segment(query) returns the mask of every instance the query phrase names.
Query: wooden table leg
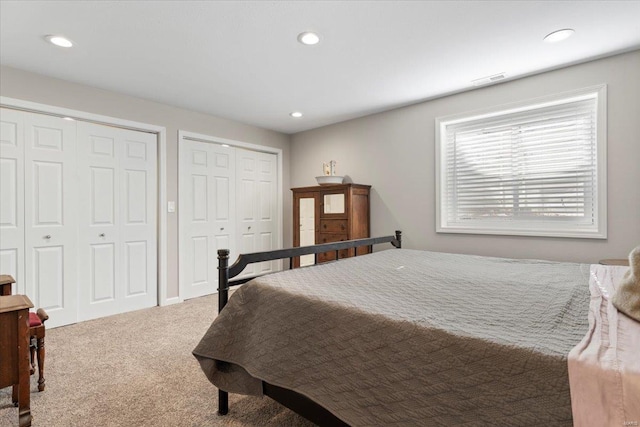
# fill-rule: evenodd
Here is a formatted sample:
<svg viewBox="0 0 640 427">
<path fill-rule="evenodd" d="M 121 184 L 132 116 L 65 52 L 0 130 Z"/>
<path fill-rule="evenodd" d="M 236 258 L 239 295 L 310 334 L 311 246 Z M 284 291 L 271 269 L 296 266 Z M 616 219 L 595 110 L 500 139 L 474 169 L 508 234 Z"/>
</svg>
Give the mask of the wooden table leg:
<svg viewBox="0 0 640 427">
<path fill-rule="evenodd" d="M 40 392 L 45 390 L 44 366 L 45 360 L 45 342 L 44 338 L 37 337 L 37 349 L 38 371 L 38 389 Z"/>
<path fill-rule="evenodd" d="M 18 389 L 19 427 L 30 427 L 32 419 L 30 408 L 30 352 L 29 317 L 28 310 L 21 310 L 18 316 L 18 362 L 19 376 Z"/>
</svg>

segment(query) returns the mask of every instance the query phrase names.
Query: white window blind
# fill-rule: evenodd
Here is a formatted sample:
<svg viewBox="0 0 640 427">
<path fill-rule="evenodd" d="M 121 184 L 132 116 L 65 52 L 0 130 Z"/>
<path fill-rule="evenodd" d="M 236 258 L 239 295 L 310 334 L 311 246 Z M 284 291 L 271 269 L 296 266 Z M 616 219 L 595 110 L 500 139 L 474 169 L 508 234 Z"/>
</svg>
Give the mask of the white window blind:
<svg viewBox="0 0 640 427">
<path fill-rule="evenodd" d="M 559 100 L 450 121 L 440 121 L 439 231 L 497 233 L 501 234 L 564 235 L 574 237 L 602 237 L 600 215 L 599 161 L 598 130 L 598 91 Z"/>
</svg>

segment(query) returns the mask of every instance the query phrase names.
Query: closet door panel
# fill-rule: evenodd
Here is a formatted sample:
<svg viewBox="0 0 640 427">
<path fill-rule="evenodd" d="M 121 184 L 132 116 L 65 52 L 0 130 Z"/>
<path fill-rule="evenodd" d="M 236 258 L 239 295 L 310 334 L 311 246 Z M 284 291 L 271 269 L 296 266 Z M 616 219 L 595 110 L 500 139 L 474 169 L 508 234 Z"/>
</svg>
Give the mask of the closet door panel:
<svg viewBox="0 0 640 427">
<path fill-rule="evenodd" d="M 191 268 L 188 273 L 191 278 L 190 282 L 192 287 L 197 288 L 204 286 L 208 286 L 209 282 L 214 280 L 213 276 L 210 274 L 211 270 L 209 266 L 211 256 L 209 252 L 209 238 L 206 236 L 195 236 L 191 238 L 191 261 L 188 262 Z"/>
<path fill-rule="evenodd" d="M 0 228 L 3 230 L 18 230 L 18 176 L 19 166 L 17 158 L 0 158 L 0 193 L 2 202 L 0 205 Z"/>
<path fill-rule="evenodd" d="M 125 211 L 124 222 L 124 226 L 146 225 L 148 217 L 147 206 L 147 172 L 144 170 L 125 170 L 124 174 L 124 189 L 125 195 L 124 202 L 124 213 Z"/>
<path fill-rule="evenodd" d="M 24 113 L 2 108 L 0 112 L 0 201 L 0 262 L 0 272 L 11 275 L 17 281 L 13 286 L 12 293 L 25 293 L 24 268 L 24 141 Z"/>
<path fill-rule="evenodd" d="M 256 245 L 256 233 L 258 230 L 258 211 L 257 207 L 258 203 L 257 198 L 258 193 L 257 160 L 258 152 L 241 149 L 236 149 L 237 163 L 237 181 L 238 183 L 236 197 L 239 216 L 239 221 L 237 227 L 240 247 L 239 248 L 239 253 L 249 253 L 259 251 L 258 245 Z M 238 277 L 244 277 L 254 275 L 260 270 L 260 264 L 249 264 Z"/>
<path fill-rule="evenodd" d="M 222 249 L 230 249 L 230 259 L 233 263 L 238 254 L 235 239 L 235 231 L 236 203 L 234 195 L 236 190 L 235 183 L 235 173 L 236 169 L 235 154 L 235 150 L 230 147 L 225 147 L 215 144 L 208 144 L 214 158 L 212 174 L 210 180 L 213 191 L 213 195 L 212 206 L 214 210 L 213 239 L 214 248 L 213 257 L 211 262 L 216 278 L 217 285 L 217 250 Z"/>
<path fill-rule="evenodd" d="M 277 192 L 277 156 L 274 154 L 238 149 L 237 153 L 238 165 L 237 175 L 239 184 L 237 196 L 238 210 L 240 214 L 240 219 L 238 230 L 241 245 L 240 252 L 245 253 L 270 250 L 276 248 L 277 216 L 276 210 Z M 277 268 L 278 263 L 275 261 L 254 264 L 250 264 L 240 277 L 266 273 L 273 271 Z"/>
<path fill-rule="evenodd" d="M 259 242 L 259 251 L 268 251 L 274 249 L 274 241 L 275 237 L 273 228 L 275 211 L 274 201 L 276 184 L 273 180 L 275 169 L 272 171 L 271 159 L 269 154 L 263 153 L 257 153 L 258 157 L 257 182 L 258 189 L 256 198 L 258 217 L 256 234 Z M 274 262 L 263 262 L 258 265 L 258 274 L 263 274 L 273 271 Z"/>
<path fill-rule="evenodd" d="M 52 246 L 33 247 L 32 252 L 33 256 L 31 265 L 33 282 L 35 289 L 34 295 L 38 302 L 37 306 L 46 308 L 47 312 L 62 311 L 65 309 L 64 293 L 64 279 L 65 253 L 64 246 L 60 245 L 50 245 Z"/>
<path fill-rule="evenodd" d="M 213 213 L 211 208 L 213 191 L 210 187 L 209 169 L 213 159 L 207 144 L 199 142 L 190 141 L 182 144 L 179 148 L 180 152 L 179 215 L 184 236 L 181 236 L 180 257 L 180 275 L 184 290 L 184 298 L 191 298 L 213 292 L 215 285 L 215 279 L 209 261 L 212 256 L 212 230 L 211 217 Z"/>
<path fill-rule="evenodd" d="M 115 191 L 117 179 L 115 167 L 111 166 L 89 166 L 90 179 L 87 183 L 89 186 L 88 190 L 90 207 L 90 225 L 95 228 L 100 227 L 111 227 L 115 226 L 115 215 L 118 205 Z"/>
<path fill-rule="evenodd" d="M 78 268 L 79 272 L 78 301 L 79 320 L 87 320 L 119 313 L 117 287 L 120 282 L 120 234 L 117 216 L 121 207 L 118 195 L 118 189 L 120 180 L 119 167 L 119 159 L 121 152 L 118 129 L 84 122 L 77 122 L 78 146 L 79 194 L 79 233 Z"/>
<path fill-rule="evenodd" d="M 223 177 L 217 176 L 214 177 L 215 187 L 215 205 L 216 221 L 222 223 L 227 223 L 231 220 L 230 213 L 230 177 Z"/>
<path fill-rule="evenodd" d="M 0 147 L 5 155 L 11 149 L 21 151 L 20 147 L 22 144 L 23 120 L 22 113 L 13 110 L 2 108 L 0 111 Z"/>
<path fill-rule="evenodd" d="M 193 196 L 193 207 L 191 220 L 195 223 L 206 223 L 209 219 L 209 200 L 208 175 L 193 174 L 191 177 L 191 193 Z"/>
<path fill-rule="evenodd" d="M 150 290 L 149 288 L 150 282 L 148 275 L 149 270 L 148 261 L 150 256 L 147 246 L 147 241 L 130 241 L 125 243 L 124 259 L 125 289 L 125 298 L 136 296 L 143 296 L 148 294 Z"/>
<path fill-rule="evenodd" d="M 213 293 L 217 290 L 218 277 L 217 272 L 217 249 L 229 249 L 233 260 L 235 249 L 234 239 L 235 213 L 235 204 L 233 197 L 235 190 L 235 158 L 233 149 L 210 143 L 187 140 L 180 140 L 180 155 L 179 185 L 180 191 L 180 278 L 183 297 L 187 299 Z"/>
<path fill-rule="evenodd" d="M 123 154 L 120 158 L 120 202 L 121 208 L 119 213 L 121 258 L 122 271 L 120 277 L 123 285 L 117 288 L 123 293 L 118 296 L 121 311 L 129 311 L 145 307 L 155 306 L 157 302 L 157 138 L 155 134 L 126 130 L 121 129 Z"/>
<path fill-rule="evenodd" d="M 278 199 L 277 155 L 266 153 L 259 153 L 259 161 L 258 166 L 260 185 L 259 197 L 260 203 L 260 216 L 259 231 L 261 238 L 261 250 L 266 251 L 275 249 L 277 241 L 276 237 L 276 233 L 278 229 L 277 220 L 277 211 L 275 203 Z M 275 270 L 279 267 L 277 261 L 262 263 L 260 273 L 267 273 Z"/>
<path fill-rule="evenodd" d="M 259 251 L 266 251 L 275 249 L 276 245 L 277 217 L 276 205 L 277 197 L 277 155 L 268 153 L 257 153 L 257 166 L 258 192 L 256 202 L 258 205 L 258 217 L 256 234 L 259 235 L 260 246 Z M 261 263 L 259 269 L 260 274 L 271 272 L 277 269 L 277 261 Z"/>
<path fill-rule="evenodd" d="M 33 216 L 31 219 L 33 227 L 44 227 L 49 226 L 60 227 L 64 225 L 63 220 L 63 208 L 64 204 L 63 195 L 63 189 L 64 161 L 62 160 L 57 162 L 53 161 L 33 161 L 31 166 L 33 174 L 32 187 L 32 210 Z"/>
<path fill-rule="evenodd" d="M 103 244 L 94 244 L 90 245 L 91 265 L 90 263 L 91 274 L 89 286 L 91 293 L 89 297 L 90 304 L 99 303 L 109 301 L 114 301 L 116 296 L 116 249 L 114 243 L 107 243 Z"/>
<path fill-rule="evenodd" d="M 22 257 L 17 248 L 10 248 L 8 249 L 0 249 L 0 271 L 4 274 L 11 275 L 15 280 L 22 277 L 24 269 L 24 263 L 19 262 Z M 11 294 L 24 293 L 24 291 L 20 291 L 16 282 L 12 286 Z"/>
<path fill-rule="evenodd" d="M 80 188 L 79 255 L 79 316 L 81 321 L 153 306 L 157 304 L 156 259 L 156 238 L 155 135 L 89 123 L 78 122 Z"/>
<path fill-rule="evenodd" d="M 77 318 L 76 283 L 77 250 L 76 124 L 56 117 L 23 112 L 25 119 L 24 139 L 25 155 L 24 187 L 25 201 L 25 246 L 30 249 L 25 251 L 25 261 L 26 293 L 32 300 L 36 306 L 46 309 L 51 317 L 48 325 L 57 326 L 75 322 Z"/>
<path fill-rule="evenodd" d="M 235 245 L 231 246 L 231 239 L 234 235 L 233 230 L 233 219 L 231 215 L 232 205 L 231 189 L 232 181 L 230 177 L 215 176 L 214 179 L 215 190 L 214 194 L 215 212 L 215 226 L 214 232 L 216 243 L 216 249 L 228 249 L 233 252 L 235 251 Z M 236 255 L 235 253 L 229 256 Z"/>
</svg>

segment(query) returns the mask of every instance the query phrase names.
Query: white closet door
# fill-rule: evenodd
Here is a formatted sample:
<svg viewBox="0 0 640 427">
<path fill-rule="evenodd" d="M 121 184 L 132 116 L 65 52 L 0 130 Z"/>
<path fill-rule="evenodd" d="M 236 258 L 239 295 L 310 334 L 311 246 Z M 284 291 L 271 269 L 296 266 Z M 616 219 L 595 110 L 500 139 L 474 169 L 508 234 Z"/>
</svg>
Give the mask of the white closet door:
<svg viewBox="0 0 640 427">
<path fill-rule="evenodd" d="M 213 262 L 215 269 L 215 280 L 217 288 L 217 251 L 220 249 L 230 249 L 230 264 L 234 261 L 237 256 L 235 225 L 236 203 L 234 195 L 235 191 L 235 171 L 236 167 L 235 158 L 235 151 L 229 147 L 225 147 L 214 144 L 210 144 L 210 150 L 213 156 L 213 173 L 210 180 L 213 191 L 213 199 L 215 216 L 213 226 L 214 244 Z"/>
<path fill-rule="evenodd" d="M 76 289 L 77 246 L 76 165 L 76 124 L 57 117 L 29 113 L 25 113 L 25 168 L 24 183 L 25 205 L 25 291 L 36 306 L 46 309 L 50 317 L 48 326 L 58 326 L 75 322 L 77 318 Z"/>
<path fill-rule="evenodd" d="M 86 320 L 152 306 L 157 304 L 157 271 L 156 196 L 157 192 L 156 153 L 156 135 L 88 123 L 78 122 L 78 135 L 80 215 L 79 226 L 79 319 Z"/>
<path fill-rule="evenodd" d="M 180 279 L 184 299 L 192 298 L 216 292 L 218 280 L 217 271 L 217 249 L 229 249 L 232 253 L 230 257 L 232 262 L 235 251 L 235 202 L 233 196 L 235 192 L 235 153 L 232 148 L 204 142 L 181 140 L 180 145 L 180 180 L 179 184 L 180 196 L 179 203 L 180 233 Z"/>
<path fill-rule="evenodd" d="M 157 305 L 157 153 L 157 134 L 127 130 L 120 130 L 123 135 L 123 153 L 121 160 L 120 200 L 121 204 L 120 215 L 122 251 L 122 265 L 121 288 L 123 292 L 120 311 L 124 312 Z"/>
<path fill-rule="evenodd" d="M 24 139 L 24 113 L 2 108 L 0 112 L 0 274 L 9 274 L 17 281 L 13 286 L 12 294 L 25 294 L 24 265 Z"/>
<path fill-rule="evenodd" d="M 237 172 L 238 180 L 237 191 L 239 252 L 246 253 L 271 250 L 275 248 L 277 241 L 277 205 L 277 156 L 273 154 L 237 149 Z M 276 261 L 253 264 L 248 265 L 240 277 L 262 274 L 274 271 L 277 265 Z"/>
<path fill-rule="evenodd" d="M 79 300 L 79 318 L 85 320 L 114 314 L 119 312 L 116 287 L 119 283 L 117 275 L 122 269 L 120 258 L 120 237 L 118 217 L 120 210 L 119 186 L 120 182 L 119 164 L 122 148 L 118 129 L 83 122 L 79 122 L 77 130 L 78 139 L 79 189 L 79 252 L 78 260 L 79 278 L 78 296 Z"/>
</svg>

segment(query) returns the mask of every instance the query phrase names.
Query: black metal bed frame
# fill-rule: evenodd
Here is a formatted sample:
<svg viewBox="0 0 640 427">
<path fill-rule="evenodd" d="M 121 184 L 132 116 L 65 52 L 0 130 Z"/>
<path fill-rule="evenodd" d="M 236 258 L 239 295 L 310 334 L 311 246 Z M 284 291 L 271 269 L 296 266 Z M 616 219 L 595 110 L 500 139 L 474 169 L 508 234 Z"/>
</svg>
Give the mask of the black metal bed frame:
<svg viewBox="0 0 640 427">
<path fill-rule="evenodd" d="M 218 250 L 218 270 L 219 274 L 218 287 L 218 313 L 224 308 L 228 301 L 229 288 L 248 282 L 256 277 L 251 277 L 230 281 L 230 279 L 238 275 L 250 264 L 260 262 L 284 259 L 289 258 L 289 269 L 293 268 L 293 258 L 305 255 L 314 254 L 314 264 L 318 263 L 318 254 L 335 250 L 336 260 L 340 259 L 338 255 L 340 250 L 369 246 L 370 247 L 375 244 L 390 243 L 397 248 L 401 248 L 402 242 L 402 232 L 397 230 L 393 236 L 359 239 L 339 242 L 253 253 L 239 255 L 234 264 L 229 267 L 229 249 Z M 291 390 L 272 385 L 263 381 L 263 393 L 311 421 L 324 426 L 343 426 L 347 425 L 326 409 L 304 396 Z M 228 392 L 219 389 L 218 414 L 223 415 L 228 414 Z M 357 255 L 356 249 L 353 256 Z"/>
</svg>

